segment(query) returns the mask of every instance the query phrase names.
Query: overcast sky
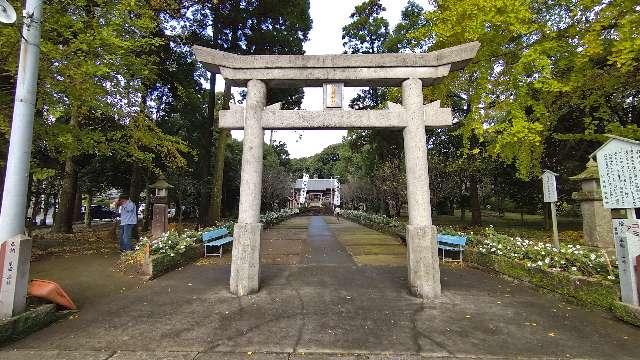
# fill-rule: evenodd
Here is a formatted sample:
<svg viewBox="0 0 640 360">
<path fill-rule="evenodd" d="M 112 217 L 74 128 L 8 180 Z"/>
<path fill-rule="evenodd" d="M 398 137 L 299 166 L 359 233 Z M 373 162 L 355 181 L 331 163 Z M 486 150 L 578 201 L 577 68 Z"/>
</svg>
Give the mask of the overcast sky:
<svg viewBox="0 0 640 360">
<path fill-rule="evenodd" d="M 355 6 L 363 0 L 311 0 L 311 16 L 313 20 L 313 27 L 309 35 L 310 39 L 304 46 L 306 54 L 320 55 L 325 54 L 339 54 L 343 52 L 342 39 L 342 27 L 349 22 L 349 16 L 353 11 Z M 346 134 L 346 130 L 328 130 L 296 131 L 282 130 L 274 132 L 274 140 L 286 142 L 291 157 L 295 158 L 309 156 L 317 153 L 331 144 L 339 143 Z M 382 15 L 389 20 L 391 30 L 400 19 L 401 12 L 408 0 L 381 0 L 387 11 Z M 305 88 L 305 98 L 303 102 L 303 110 L 322 110 L 322 88 Z M 345 104 L 348 105 L 350 99 L 360 90 L 356 88 L 346 88 L 345 93 Z M 224 87 L 223 79 L 218 75 L 216 86 L 216 91 L 222 91 Z M 243 136 L 243 131 L 232 131 L 233 137 L 240 140 Z M 427 0 L 417 0 L 423 7 L 427 8 Z M 265 141 L 269 141 L 270 131 L 265 131 Z"/>
</svg>

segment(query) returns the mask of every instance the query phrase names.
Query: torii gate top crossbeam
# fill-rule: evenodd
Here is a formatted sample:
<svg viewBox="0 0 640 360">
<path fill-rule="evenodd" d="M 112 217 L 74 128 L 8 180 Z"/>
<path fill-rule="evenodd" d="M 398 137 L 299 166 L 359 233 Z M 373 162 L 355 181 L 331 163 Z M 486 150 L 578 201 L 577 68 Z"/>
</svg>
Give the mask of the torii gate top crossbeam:
<svg viewBox="0 0 640 360">
<path fill-rule="evenodd" d="M 211 73 L 219 73 L 233 86 L 245 87 L 248 81 L 253 79 L 265 81 L 269 87 L 315 87 L 330 82 L 340 82 L 348 86 L 400 86 L 403 81 L 409 78 L 417 78 L 422 80 L 424 87 L 433 84 L 450 72 L 464 68 L 477 52 L 480 45 L 479 41 L 465 44 L 428 53 L 374 54 L 308 55 L 237 55 L 198 46 L 193 47 L 196 57 Z"/>
</svg>

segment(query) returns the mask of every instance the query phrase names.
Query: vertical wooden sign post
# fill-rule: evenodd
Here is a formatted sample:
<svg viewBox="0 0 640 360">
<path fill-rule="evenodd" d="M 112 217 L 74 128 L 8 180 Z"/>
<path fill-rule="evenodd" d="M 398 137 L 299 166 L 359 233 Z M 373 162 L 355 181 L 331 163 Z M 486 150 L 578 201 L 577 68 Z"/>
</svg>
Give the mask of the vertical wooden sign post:
<svg viewBox="0 0 640 360">
<path fill-rule="evenodd" d="M 305 173 L 303 175 L 303 179 L 302 188 L 300 192 L 299 199 L 299 204 L 302 205 L 306 203 L 307 188 L 309 179 L 309 175 Z"/>
<path fill-rule="evenodd" d="M 545 203 L 550 203 L 553 229 L 553 240 L 555 248 L 559 248 L 559 240 L 557 223 L 556 206 L 557 199 L 556 178 L 557 174 L 549 170 L 544 170 L 541 177 L 543 181 L 543 195 Z"/>
<path fill-rule="evenodd" d="M 339 180 L 337 179 L 335 179 L 335 194 L 334 192 L 333 202 L 334 206 L 338 206 L 338 208 L 341 204 L 340 185 Z"/>
<path fill-rule="evenodd" d="M 627 219 L 613 219 L 613 231 L 619 270 L 622 303 L 639 306 L 638 280 L 635 270 L 637 258 L 640 253 L 640 224 L 635 215 L 635 208 L 640 207 L 640 142 L 616 136 L 608 135 L 610 139 L 590 156 L 597 159 L 604 207 L 610 209 L 626 209 Z"/>
</svg>

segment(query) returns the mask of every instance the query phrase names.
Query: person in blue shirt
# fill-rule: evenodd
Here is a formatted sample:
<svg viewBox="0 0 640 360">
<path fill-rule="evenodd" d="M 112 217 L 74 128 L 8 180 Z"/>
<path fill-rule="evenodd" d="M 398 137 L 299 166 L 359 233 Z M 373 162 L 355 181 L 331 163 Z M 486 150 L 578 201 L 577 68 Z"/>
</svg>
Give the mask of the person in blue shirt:
<svg viewBox="0 0 640 360">
<path fill-rule="evenodd" d="M 120 241 L 119 243 L 121 251 L 129 251 L 133 249 L 132 240 L 132 236 L 133 230 L 137 223 L 137 211 L 135 203 L 131 201 L 127 195 L 121 195 L 115 206 L 119 207 L 120 217 Z"/>
</svg>

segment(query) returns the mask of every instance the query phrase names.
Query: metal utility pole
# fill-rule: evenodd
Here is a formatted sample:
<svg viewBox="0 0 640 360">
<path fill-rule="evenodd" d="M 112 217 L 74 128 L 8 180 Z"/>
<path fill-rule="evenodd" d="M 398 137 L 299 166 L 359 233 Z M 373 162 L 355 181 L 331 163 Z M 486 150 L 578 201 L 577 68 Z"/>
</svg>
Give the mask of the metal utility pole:
<svg viewBox="0 0 640 360">
<path fill-rule="evenodd" d="M 0 214 L 0 243 L 25 232 L 25 219 L 27 204 L 27 191 L 29 176 L 36 94 L 39 64 L 42 11 L 42 0 L 27 0 L 24 11 L 21 47 L 13 116 L 2 203 Z"/>
<path fill-rule="evenodd" d="M 24 9 L 21 47 L 13 116 L 2 203 L 0 214 L 0 254 L 2 275 L 0 279 L 0 318 L 7 319 L 25 311 L 29 275 L 32 240 L 25 236 L 25 220 L 30 167 L 36 94 L 40 52 L 41 25 L 43 4 L 41 0 L 27 0 Z M 11 6 L 5 1 L 0 1 L 4 11 Z"/>
</svg>

